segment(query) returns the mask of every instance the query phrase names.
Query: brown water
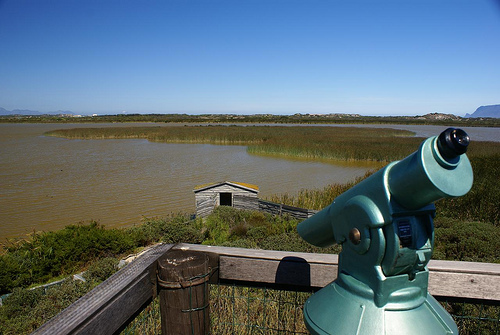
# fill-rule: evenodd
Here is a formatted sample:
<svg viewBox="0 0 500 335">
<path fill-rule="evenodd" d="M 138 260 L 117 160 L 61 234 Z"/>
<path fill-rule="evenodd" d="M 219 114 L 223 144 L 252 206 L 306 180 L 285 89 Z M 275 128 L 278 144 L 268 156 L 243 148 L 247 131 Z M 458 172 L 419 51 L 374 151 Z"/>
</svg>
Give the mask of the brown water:
<svg viewBox="0 0 500 335">
<path fill-rule="evenodd" d="M 364 174 L 371 166 L 336 165 L 325 163 L 291 160 L 249 155 L 244 146 L 221 146 L 198 144 L 177 144 L 153 143 L 146 140 L 72 140 L 42 136 L 45 131 L 64 128 L 91 127 L 132 126 L 128 124 L 0 124 L 0 242 L 7 237 L 21 237 L 33 231 L 52 230 L 76 223 L 93 219 L 110 227 L 122 227 L 140 223 L 142 217 L 165 216 L 173 212 L 194 212 L 194 194 L 192 190 L 196 185 L 225 180 L 253 183 L 259 186 L 261 199 L 273 194 L 284 193 L 296 194 L 300 189 L 321 188 L 331 183 L 344 182 Z M 500 141 L 500 130 L 496 128 L 467 128 L 472 140 L 487 140 Z M 429 126 L 388 126 L 383 127 L 409 129 L 424 137 L 438 134 L 445 127 Z"/>
<path fill-rule="evenodd" d="M 43 136 L 44 132 L 53 129 L 78 127 L 113 126 L 117 124 L 95 125 L 41 124 L 0 124 L 0 242 L 7 237 L 21 237 L 33 231 L 54 230 L 72 224 L 93 219 L 109 227 L 122 227 L 140 223 L 142 217 L 165 216 L 173 212 L 194 212 L 194 187 L 199 184 L 227 180 L 251 183 L 260 186 L 260 198 L 279 193 L 296 194 L 301 188 L 321 188 L 331 183 L 347 181 L 364 174 L 369 166 L 338 166 L 332 164 L 282 159 L 249 155 L 244 146 L 220 146 L 200 144 L 177 144 L 153 143 L 146 140 L 72 140 Z"/>
</svg>

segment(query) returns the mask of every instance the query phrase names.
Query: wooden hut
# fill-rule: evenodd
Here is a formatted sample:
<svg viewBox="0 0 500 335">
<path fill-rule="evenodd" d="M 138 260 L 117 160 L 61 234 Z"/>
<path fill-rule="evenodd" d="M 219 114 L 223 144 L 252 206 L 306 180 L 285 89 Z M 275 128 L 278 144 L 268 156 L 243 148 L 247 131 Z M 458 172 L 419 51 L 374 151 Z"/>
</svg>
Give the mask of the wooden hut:
<svg viewBox="0 0 500 335">
<path fill-rule="evenodd" d="M 194 190 L 196 206 L 196 217 L 204 217 L 209 215 L 218 206 L 229 206 L 241 209 L 258 210 L 259 208 L 258 192 L 259 192 L 258 186 L 250 184 L 237 182 L 226 181 L 196 186 Z"/>
</svg>

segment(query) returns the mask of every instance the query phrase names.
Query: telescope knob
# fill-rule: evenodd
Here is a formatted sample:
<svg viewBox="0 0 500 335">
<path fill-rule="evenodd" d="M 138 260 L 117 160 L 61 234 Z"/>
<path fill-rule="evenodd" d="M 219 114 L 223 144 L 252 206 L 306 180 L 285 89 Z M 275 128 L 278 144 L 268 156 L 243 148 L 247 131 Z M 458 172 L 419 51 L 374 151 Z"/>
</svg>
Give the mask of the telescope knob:
<svg viewBox="0 0 500 335">
<path fill-rule="evenodd" d="M 448 160 L 454 160 L 459 156 L 465 153 L 470 142 L 470 139 L 468 135 L 464 130 L 456 128 L 448 128 L 439 135 L 437 141 L 439 153 L 440 153 L 442 157 Z"/>
</svg>

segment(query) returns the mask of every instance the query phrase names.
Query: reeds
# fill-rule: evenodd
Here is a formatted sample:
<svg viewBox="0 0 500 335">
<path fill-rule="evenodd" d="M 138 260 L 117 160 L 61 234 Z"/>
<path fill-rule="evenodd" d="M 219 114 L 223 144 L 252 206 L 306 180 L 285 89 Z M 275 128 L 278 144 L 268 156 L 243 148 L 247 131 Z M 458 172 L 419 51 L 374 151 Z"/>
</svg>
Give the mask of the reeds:
<svg viewBox="0 0 500 335">
<path fill-rule="evenodd" d="M 404 130 L 349 127 L 289 126 L 169 126 L 165 127 L 123 127 L 101 128 L 80 128 L 50 131 L 46 135 L 78 139 L 146 139 L 157 142 L 178 143 L 205 143 L 221 145 L 248 145 L 247 151 L 253 154 L 300 158 L 316 160 L 345 161 L 364 161 L 387 162 L 401 159 L 417 149 L 423 139 L 414 137 L 412 133 Z M 500 143 L 477 143 L 473 142 L 470 147 L 470 152 L 477 155 L 500 153 Z"/>
<path fill-rule="evenodd" d="M 305 302 L 311 293 L 247 287 L 217 284 L 210 286 L 210 334 L 224 335 L 241 334 L 309 334 L 304 324 L 302 310 Z M 161 333 L 159 300 L 155 299 L 150 305 L 133 320 L 121 334 L 125 335 L 140 334 L 156 334 Z"/>
<path fill-rule="evenodd" d="M 407 131 L 390 129 L 373 129 L 349 127 L 315 127 L 251 126 L 170 126 L 168 127 L 127 127 L 105 128 L 87 128 L 58 130 L 47 133 L 47 135 L 81 139 L 93 139 L 142 138 L 157 142 L 182 143 L 206 143 L 222 145 L 248 145 L 248 153 L 311 159 L 354 161 L 359 160 L 386 161 L 405 157 L 421 140 L 411 137 L 412 133 Z"/>
</svg>

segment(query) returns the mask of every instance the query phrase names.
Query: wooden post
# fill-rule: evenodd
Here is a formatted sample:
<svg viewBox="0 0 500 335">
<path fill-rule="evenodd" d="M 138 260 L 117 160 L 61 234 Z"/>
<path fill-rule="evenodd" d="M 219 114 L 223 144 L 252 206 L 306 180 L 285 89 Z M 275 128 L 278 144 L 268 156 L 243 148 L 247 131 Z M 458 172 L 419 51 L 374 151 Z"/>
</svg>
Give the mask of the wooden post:
<svg viewBox="0 0 500 335">
<path fill-rule="evenodd" d="M 211 270 L 209 266 L 209 257 L 205 254 L 200 252 L 185 250 L 175 250 L 166 254 L 166 257 L 158 262 L 158 281 L 160 301 L 161 322 L 162 334 L 167 335 L 190 334 L 195 335 L 208 334 L 210 329 L 209 306 L 209 288 L 208 281 L 210 277 Z"/>
</svg>

